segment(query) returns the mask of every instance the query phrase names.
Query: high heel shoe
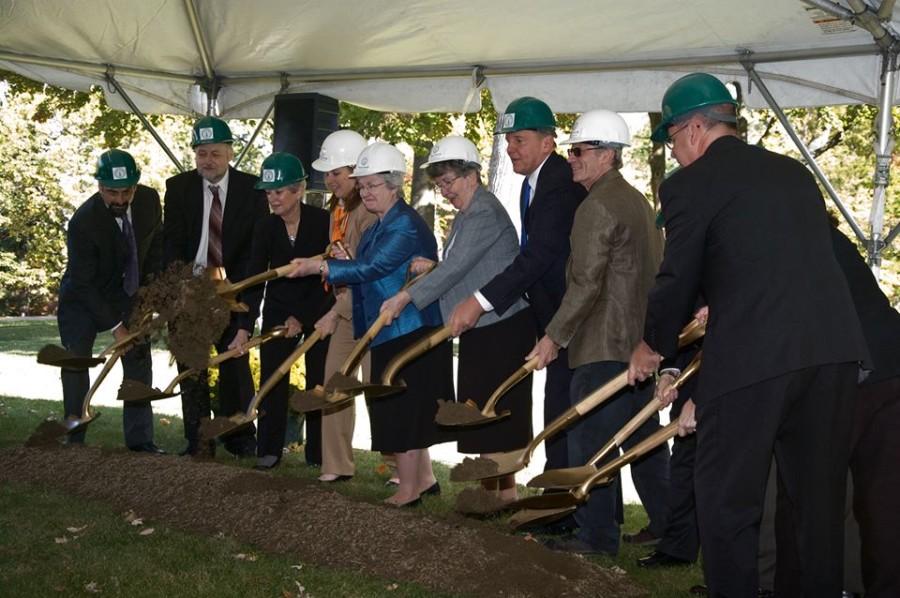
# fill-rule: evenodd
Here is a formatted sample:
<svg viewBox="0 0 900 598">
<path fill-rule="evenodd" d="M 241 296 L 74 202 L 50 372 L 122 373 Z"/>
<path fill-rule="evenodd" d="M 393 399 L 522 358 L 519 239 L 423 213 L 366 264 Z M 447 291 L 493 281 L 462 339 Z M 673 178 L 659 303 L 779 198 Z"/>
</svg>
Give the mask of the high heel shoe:
<svg viewBox="0 0 900 598">
<path fill-rule="evenodd" d="M 421 495 L 435 496 L 439 496 L 441 493 L 441 488 L 437 480 L 432 486 L 421 492 Z"/>
<path fill-rule="evenodd" d="M 422 502 L 421 495 L 420 496 L 412 500 L 405 503 L 395 503 L 387 500 L 383 501 L 385 504 L 394 508 L 408 508 L 415 507 L 419 506 Z"/>
</svg>

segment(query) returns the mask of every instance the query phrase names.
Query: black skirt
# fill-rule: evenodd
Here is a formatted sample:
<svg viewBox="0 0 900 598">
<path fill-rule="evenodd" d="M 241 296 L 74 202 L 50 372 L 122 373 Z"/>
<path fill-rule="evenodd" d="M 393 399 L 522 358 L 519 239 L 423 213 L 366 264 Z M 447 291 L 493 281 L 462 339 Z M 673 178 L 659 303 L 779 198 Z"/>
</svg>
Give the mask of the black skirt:
<svg viewBox="0 0 900 598">
<path fill-rule="evenodd" d="M 524 358 L 534 346 L 536 337 L 536 328 L 531 308 L 526 308 L 508 318 L 491 325 L 466 331 L 460 338 L 458 374 L 459 401 L 472 400 L 482 409 L 492 393 L 513 373 L 525 363 Z M 532 438 L 532 375 L 530 374 L 501 397 L 495 408 L 496 413 L 509 409 L 511 414 L 501 420 L 473 427 L 458 427 L 456 435 L 459 453 L 487 453 L 504 452 L 524 448 Z"/>
<path fill-rule="evenodd" d="M 401 368 L 393 381 L 403 380 L 407 388 L 402 392 L 381 398 L 367 399 L 370 420 L 373 451 L 388 452 L 403 452 L 423 448 L 453 439 L 452 433 L 439 428 L 434 421 L 439 400 L 454 400 L 452 369 L 452 342 L 445 341 Z M 379 380 L 392 358 L 422 338 L 436 331 L 438 327 L 424 327 L 371 348 L 372 370 L 372 380 Z"/>
</svg>

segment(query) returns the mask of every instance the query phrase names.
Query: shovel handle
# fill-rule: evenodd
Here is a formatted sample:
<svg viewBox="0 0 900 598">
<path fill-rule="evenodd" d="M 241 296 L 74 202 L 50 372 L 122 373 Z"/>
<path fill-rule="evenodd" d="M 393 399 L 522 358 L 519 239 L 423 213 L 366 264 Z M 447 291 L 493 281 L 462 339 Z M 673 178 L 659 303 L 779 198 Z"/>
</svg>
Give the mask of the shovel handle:
<svg viewBox="0 0 900 598">
<path fill-rule="evenodd" d="M 495 413 L 494 409 L 500 398 L 507 392 L 537 368 L 539 357 L 534 357 L 519 368 L 511 375 L 492 393 L 481 412 L 485 416 L 493 416 Z"/>
<path fill-rule="evenodd" d="M 89 409 L 92 398 L 107 375 L 114 365 L 127 350 L 127 346 L 121 346 L 114 350 L 110 359 L 107 360 L 98 375 L 93 384 L 84 398 L 82 407 L 81 420 L 89 418 Z"/>
<path fill-rule="evenodd" d="M 348 376 L 354 371 L 361 361 L 369 345 L 385 325 L 391 314 L 388 312 L 383 312 L 363 335 L 351 351 L 339 370 L 341 374 Z"/>
<path fill-rule="evenodd" d="M 333 242 L 333 245 L 343 252 L 350 260 L 354 259 L 353 253 L 345 246 L 341 240 L 337 240 Z"/>
<path fill-rule="evenodd" d="M 314 344 L 320 340 L 321 336 L 319 331 L 315 330 L 287 357 L 260 387 L 258 391 L 249 404 L 245 416 L 247 418 L 253 418 L 261 401 L 278 383 L 285 375 L 289 373 L 293 364 L 311 348 Z"/>
<path fill-rule="evenodd" d="M 451 330 L 449 326 L 444 326 L 427 337 L 420 340 L 394 357 L 387 366 L 382 376 L 382 384 L 387 385 L 391 385 L 396 374 L 402 367 L 419 356 L 439 345 L 451 336 Z"/>
<path fill-rule="evenodd" d="M 587 479 L 577 488 L 572 491 L 573 495 L 581 501 L 585 499 L 593 487 L 618 471 L 623 467 L 664 443 L 677 434 L 678 422 L 674 421 L 658 430 L 648 437 L 637 444 L 622 455 L 599 469 Z"/>
<path fill-rule="evenodd" d="M 407 279 L 403 286 L 402 286 L 400 290 L 406 290 L 421 279 L 432 271 L 437 265 L 436 263 L 431 263 L 424 272 L 410 277 L 411 272 L 411 263 L 407 273 Z"/>
<path fill-rule="evenodd" d="M 232 284 L 226 284 L 217 289 L 217 293 L 221 296 L 229 296 L 234 297 L 240 292 L 253 286 L 275 279 L 283 277 L 290 273 L 294 270 L 294 265 L 289 263 L 279 267 L 267 270 Z M 312 258 L 313 259 L 324 257 L 320 255 Z"/>
</svg>

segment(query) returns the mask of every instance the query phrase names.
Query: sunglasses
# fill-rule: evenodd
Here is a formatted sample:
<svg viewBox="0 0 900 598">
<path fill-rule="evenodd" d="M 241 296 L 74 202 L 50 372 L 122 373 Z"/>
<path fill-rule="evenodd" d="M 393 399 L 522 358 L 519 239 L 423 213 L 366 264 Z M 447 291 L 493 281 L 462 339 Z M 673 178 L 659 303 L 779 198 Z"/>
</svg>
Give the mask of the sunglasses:
<svg viewBox="0 0 900 598">
<path fill-rule="evenodd" d="M 581 157 L 584 152 L 597 150 L 610 149 L 603 147 L 592 147 L 588 148 L 576 147 L 571 147 L 567 149 L 567 153 L 569 156 L 573 156 L 577 158 Z"/>
</svg>

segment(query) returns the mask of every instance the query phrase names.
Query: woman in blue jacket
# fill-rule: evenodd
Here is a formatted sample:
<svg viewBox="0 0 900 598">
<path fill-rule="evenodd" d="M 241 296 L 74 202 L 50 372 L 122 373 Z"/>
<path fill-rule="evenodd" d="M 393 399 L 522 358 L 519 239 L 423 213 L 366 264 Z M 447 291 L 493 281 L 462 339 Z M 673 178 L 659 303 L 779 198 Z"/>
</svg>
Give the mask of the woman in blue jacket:
<svg viewBox="0 0 900 598">
<path fill-rule="evenodd" d="M 359 156 L 352 176 L 357 179 L 363 205 L 379 219 L 363 234 L 354 259 L 298 259 L 294 277 L 318 273 L 332 285 L 349 285 L 352 291 L 354 336 L 358 338 L 378 319 L 382 303 L 397 293 L 404 284 L 409 266 L 414 257 L 421 256 L 436 261 L 436 240 L 421 216 L 403 200 L 402 185 L 406 170 L 406 160 L 399 150 L 385 143 L 375 143 L 365 148 Z M 452 344 L 445 342 L 402 368 L 397 375 L 407 383 L 406 391 L 368 402 L 372 437 L 372 450 L 396 454 L 399 483 L 397 492 L 384 502 L 396 506 L 411 506 L 419 503 L 421 493 L 435 493 L 438 489 L 432 469 L 428 447 L 441 441 L 442 436 L 434 421 L 438 399 L 453 400 L 452 361 Z M 420 339 L 432 333 L 442 323 L 439 306 L 436 301 L 420 310 L 410 303 L 391 324 L 382 329 L 371 344 L 372 379 L 379 379 L 390 359 Z"/>
</svg>

